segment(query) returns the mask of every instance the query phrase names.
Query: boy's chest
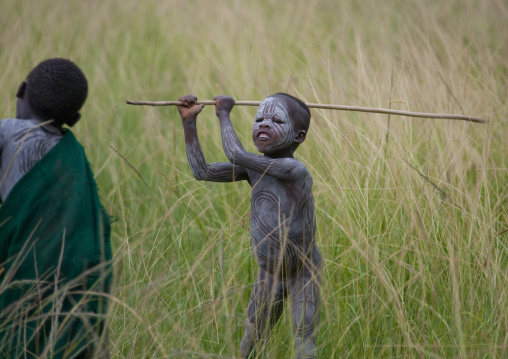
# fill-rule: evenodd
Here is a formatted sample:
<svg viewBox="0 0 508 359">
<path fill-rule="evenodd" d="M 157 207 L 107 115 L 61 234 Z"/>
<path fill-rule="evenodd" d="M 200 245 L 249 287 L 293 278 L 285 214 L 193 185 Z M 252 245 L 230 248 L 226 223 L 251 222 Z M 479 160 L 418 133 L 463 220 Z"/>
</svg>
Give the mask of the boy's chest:
<svg viewBox="0 0 508 359">
<path fill-rule="evenodd" d="M 250 176 L 252 190 L 251 205 L 253 211 L 256 210 L 266 213 L 272 213 L 276 212 L 280 214 L 284 214 L 294 213 L 295 209 L 300 208 L 304 203 L 308 202 L 312 194 L 305 190 L 305 186 L 301 186 L 298 182 L 283 181 L 271 176 L 258 174 L 254 172 Z"/>
</svg>

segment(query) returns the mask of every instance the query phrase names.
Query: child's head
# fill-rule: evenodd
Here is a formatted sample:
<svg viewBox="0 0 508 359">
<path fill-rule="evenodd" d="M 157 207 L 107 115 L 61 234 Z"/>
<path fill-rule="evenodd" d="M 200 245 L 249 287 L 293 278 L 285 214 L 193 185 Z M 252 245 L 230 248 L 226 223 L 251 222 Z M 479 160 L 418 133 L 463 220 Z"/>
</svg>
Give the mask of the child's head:
<svg viewBox="0 0 508 359">
<path fill-rule="evenodd" d="M 29 74 L 25 82 L 21 84 L 17 94 L 18 100 L 18 117 L 23 116 L 23 112 L 35 115 L 39 120 L 48 120 L 53 119 L 58 127 L 64 124 L 73 125 L 79 120 L 80 116 L 78 112 L 85 102 L 88 92 L 88 84 L 85 76 L 78 66 L 69 60 L 58 58 L 46 60 L 38 64 Z"/>
<path fill-rule="evenodd" d="M 258 109 L 253 127 L 253 140 L 258 150 L 265 154 L 272 154 L 280 152 L 294 151 L 305 139 L 309 127 L 311 115 L 307 106 L 300 100 L 290 95 L 283 93 L 278 93 L 268 97 L 262 101 Z"/>
</svg>

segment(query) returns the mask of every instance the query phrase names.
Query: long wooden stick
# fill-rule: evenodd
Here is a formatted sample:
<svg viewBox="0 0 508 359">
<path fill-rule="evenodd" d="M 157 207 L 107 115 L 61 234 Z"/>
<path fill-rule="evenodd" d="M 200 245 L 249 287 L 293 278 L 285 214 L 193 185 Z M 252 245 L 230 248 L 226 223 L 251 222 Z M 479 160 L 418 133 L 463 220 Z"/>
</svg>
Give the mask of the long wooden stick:
<svg viewBox="0 0 508 359">
<path fill-rule="evenodd" d="M 455 114 L 441 114 L 416 112 L 402 111 L 389 109 L 354 106 L 332 105 L 328 104 L 306 103 L 309 108 L 314 108 L 338 110 L 363 112 L 389 114 L 414 117 L 427 118 L 461 120 L 478 123 L 485 123 L 486 121 L 480 118 L 465 115 Z M 126 101 L 127 104 L 134 105 L 163 106 L 179 106 L 183 103 L 179 101 Z M 259 101 L 235 101 L 235 106 L 259 106 L 261 102 Z M 197 104 L 210 105 L 215 105 L 215 101 L 211 100 L 205 100 L 203 101 L 197 101 Z"/>
</svg>

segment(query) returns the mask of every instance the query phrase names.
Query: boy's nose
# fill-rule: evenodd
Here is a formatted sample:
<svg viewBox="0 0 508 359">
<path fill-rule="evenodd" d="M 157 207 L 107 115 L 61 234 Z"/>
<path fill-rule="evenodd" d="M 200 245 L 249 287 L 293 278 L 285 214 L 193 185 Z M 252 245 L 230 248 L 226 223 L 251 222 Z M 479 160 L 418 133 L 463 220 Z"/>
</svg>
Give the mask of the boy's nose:
<svg viewBox="0 0 508 359">
<path fill-rule="evenodd" d="M 269 122 L 268 124 L 267 121 L 263 121 L 260 125 L 260 127 L 266 127 L 270 128 Z"/>
</svg>

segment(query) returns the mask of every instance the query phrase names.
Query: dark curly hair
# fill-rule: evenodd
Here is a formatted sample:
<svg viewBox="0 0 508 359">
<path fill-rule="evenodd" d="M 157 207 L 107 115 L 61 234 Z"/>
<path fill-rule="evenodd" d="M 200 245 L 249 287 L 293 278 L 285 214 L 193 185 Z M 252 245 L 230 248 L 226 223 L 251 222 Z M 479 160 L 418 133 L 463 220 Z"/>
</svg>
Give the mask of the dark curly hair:
<svg viewBox="0 0 508 359">
<path fill-rule="evenodd" d="M 75 124 L 80 117 L 78 113 L 87 98 L 88 90 L 88 83 L 85 76 L 78 66 L 69 60 L 60 58 L 53 58 L 41 62 L 30 72 L 27 78 L 27 88 L 28 102 L 33 111 L 43 119 L 46 120 L 54 119 L 56 125 L 61 126 L 64 124 L 71 126 Z"/>
<path fill-rule="evenodd" d="M 311 113 L 308 107 L 304 102 L 297 98 L 293 96 L 286 93 L 277 93 L 270 96 L 271 97 L 276 97 L 282 100 L 287 103 L 289 108 L 290 114 L 294 121 L 298 121 L 301 127 L 299 128 L 307 132 L 310 124 Z"/>
</svg>

